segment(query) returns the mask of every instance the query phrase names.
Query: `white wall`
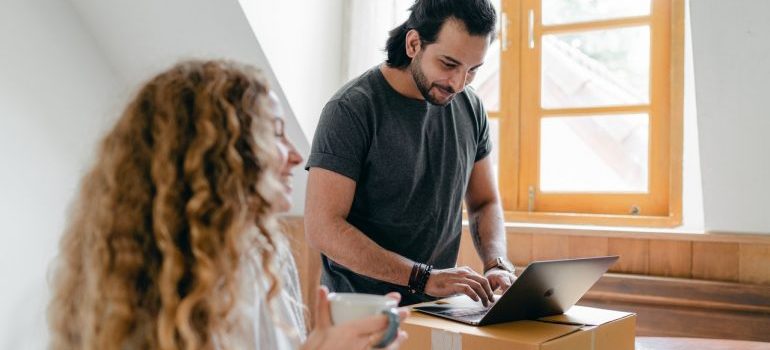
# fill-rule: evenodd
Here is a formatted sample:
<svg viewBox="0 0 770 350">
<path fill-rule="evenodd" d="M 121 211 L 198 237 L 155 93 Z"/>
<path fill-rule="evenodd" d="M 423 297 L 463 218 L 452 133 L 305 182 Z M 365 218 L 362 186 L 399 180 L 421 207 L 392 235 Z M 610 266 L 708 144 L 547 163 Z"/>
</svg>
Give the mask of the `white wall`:
<svg viewBox="0 0 770 350">
<path fill-rule="evenodd" d="M 282 88 L 307 140 L 311 141 L 322 109 L 328 100 L 344 82 L 342 78 L 342 39 L 343 20 L 343 0 L 305 1 L 240 0 L 243 9 Z"/>
<path fill-rule="evenodd" d="M 132 89 L 156 73 L 185 58 L 226 58 L 248 63 L 262 68 L 285 106 L 287 133 L 302 154 L 306 157 L 309 150 L 308 140 L 302 132 L 295 117 L 296 111 L 293 104 L 288 106 L 283 88 L 283 80 L 279 83 L 237 0 L 162 0 L 111 1 L 97 0 L 71 0 L 108 58 Z M 306 172 L 298 168 L 294 173 L 293 185 L 294 190 L 292 214 L 300 214 L 303 210 L 306 181 Z M 259 18 L 273 18 L 274 14 L 266 10 L 252 15 Z M 305 83 L 315 88 L 316 83 L 310 79 Z M 283 32 L 282 38 L 288 37 L 288 32 Z"/>
<path fill-rule="evenodd" d="M 64 226 L 66 209 L 101 133 L 113 119 L 122 102 L 120 94 L 124 85 L 111 68 L 87 30 L 78 19 L 69 2 L 58 0 L 3 0 L 0 4 L 0 158 L 2 162 L 0 173 L 0 293 L 0 349 L 44 349 L 47 340 L 44 310 L 49 296 L 45 278 L 49 263 L 56 253 L 59 238 Z"/>
<path fill-rule="evenodd" d="M 686 9 L 685 16 L 685 30 L 684 85 L 683 122 L 684 128 L 682 177 L 683 175 L 682 198 L 682 225 L 672 231 L 687 232 L 704 232 L 704 221 L 702 179 L 700 165 L 700 150 L 698 132 L 696 96 L 696 90 L 694 74 L 690 12 Z M 690 1 L 685 2 L 689 5 Z"/>
<path fill-rule="evenodd" d="M 697 0 L 691 2 L 692 31 L 694 50 L 695 80 L 697 91 L 698 124 L 700 140 L 705 222 L 706 231 L 714 231 L 770 233 L 770 155 L 770 112 L 767 107 L 770 100 L 770 23 L 767 16 L 770 11 L 770 1 L 762 0 Z"/>
</svg>

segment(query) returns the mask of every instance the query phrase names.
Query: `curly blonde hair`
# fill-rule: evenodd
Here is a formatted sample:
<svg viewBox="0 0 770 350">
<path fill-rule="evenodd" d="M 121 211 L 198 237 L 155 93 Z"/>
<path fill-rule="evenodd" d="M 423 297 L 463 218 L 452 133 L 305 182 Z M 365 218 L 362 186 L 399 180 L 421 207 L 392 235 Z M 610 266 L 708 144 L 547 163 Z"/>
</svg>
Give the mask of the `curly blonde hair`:
<svg viewBox="0 0 770 350">
<path fill-rule="evenodd" d="M 79 195 L 72 208 L 71 219 L 61 240 L 53 284 L 53 297 L 49 307 L 52 349 L 203 349 L 226 346 L 228 332 L 237 327 L 229 316 L 239 298 L 238 273 L 243 254 L 255 247 L 259 250 L 266 279 L 269 283 L 268 300 L 279 292 L 279 278 L 271 268 L 276 246 L 275 221 L 271 207 L 272 171 L 277 164 L 273 117 L 264 108 L 270 91 L 257 69 L 223 61 L 190 61 L 178 64 L 146 83 L 102 142 L 95 164 L 82 181 Z"/>
</svg>

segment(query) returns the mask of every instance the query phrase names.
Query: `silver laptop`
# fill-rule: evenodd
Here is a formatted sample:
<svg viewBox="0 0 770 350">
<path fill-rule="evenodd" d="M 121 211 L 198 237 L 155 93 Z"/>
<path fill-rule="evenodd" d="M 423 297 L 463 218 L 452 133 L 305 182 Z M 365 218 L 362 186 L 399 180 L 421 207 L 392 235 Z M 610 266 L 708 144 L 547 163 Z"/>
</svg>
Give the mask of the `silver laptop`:
<svg viewBox="0 0 770 350">
<path fill-rule="evenodd" d="M 412 308 L 417 311 L 468 324 L 480 326 L 527 319 L 533 319 L 562 313 L 574 305 L 617 260 L 619 256 L 607 256 L 559 260 L 539 261 L 531 262 L 506 292 L 496 298 L 495 302 L 486 307 L 465 297 L 470 302 L 459 305 L 438 301 L 428 305 Z"/>
</svg>

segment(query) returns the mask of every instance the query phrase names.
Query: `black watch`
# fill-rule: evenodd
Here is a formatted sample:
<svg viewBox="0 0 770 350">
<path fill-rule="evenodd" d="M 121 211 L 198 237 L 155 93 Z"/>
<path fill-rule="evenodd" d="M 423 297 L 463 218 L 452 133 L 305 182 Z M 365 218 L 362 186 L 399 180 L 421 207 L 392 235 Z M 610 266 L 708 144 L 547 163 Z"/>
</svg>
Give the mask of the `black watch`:
<svg viewBox="0 0 770 350">
<path fill-rule="evenodd" d="M 497 257 L 496 259 L 484 265 L 484 274 L 490 270 L 494 268 L 498 268 L 511 273 L 515 272 L 514 265 L 505 258 L 501 257 Z"/>
</svg>

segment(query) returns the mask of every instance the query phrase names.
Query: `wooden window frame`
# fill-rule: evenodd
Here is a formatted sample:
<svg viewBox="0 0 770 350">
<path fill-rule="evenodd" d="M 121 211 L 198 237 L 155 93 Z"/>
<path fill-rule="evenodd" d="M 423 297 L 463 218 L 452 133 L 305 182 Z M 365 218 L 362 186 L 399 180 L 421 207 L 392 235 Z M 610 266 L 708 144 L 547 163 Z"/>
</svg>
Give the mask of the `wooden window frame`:
<svg viewBox="0 0 770 350">
<path fill-rule="evenodd" d="M 543 223 L 623 226 L 672 227 L 681 224 L 682 216 L 683 89 L 684 71 L 684 0 L 651 0 L 651 15 L 645 16 L 542 27 L 539 23 L 539 0 L 501 0 L 501 23 L 500 111 L 489 112 L 489 117 L 499 119 L 500 131 L 499 184 L 506 220 Z M 544 29 L 549 33 L 588 29 L 598 24 L 605 28 L 616 28 L 641 23 L 651 23 L 651 76 L 649 105 L 598 108 L 604 113 L 642 111 L 649 111 L 650 119 L 649 187 L 651 194 L 543 194 L 536 190 L 533 209 L 529 205 L 529 184 L 536 183 L 539 153 L 539 117 L 542 111 L 539 106 L 539 82 L 536 89 L 524 88 L 524 81 L 540 78 L 540 61 L 530 62 L 532 57 L 539 57 L 539 38 Z M 530 9 L 535 9 L 534 36 L 537 41 L 536 52 L 525 56 L 523 44 L 528 42 L 528 14 Z M 592 208 L 588 211 L 555 209 L 547 203 L 572 203 L 573 207 Z M 643 203 L 638 215 L 626 214 L 631 201 Z M 546 112 L 568 112 L 575 115 L 585 113 L 588 109 L 575 109 Z M 538 103 L 522 104 L 522 100 L 531 101 L 533 97 Z M 534 104 L 539 111 L 531 111 Z M 533 129 L 538 132 L 521 133 Z M 591 108 L 593 114 L 597 108 Z"/>
</svg>

